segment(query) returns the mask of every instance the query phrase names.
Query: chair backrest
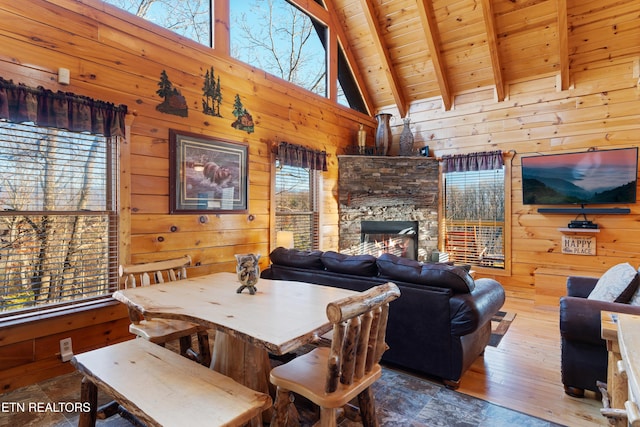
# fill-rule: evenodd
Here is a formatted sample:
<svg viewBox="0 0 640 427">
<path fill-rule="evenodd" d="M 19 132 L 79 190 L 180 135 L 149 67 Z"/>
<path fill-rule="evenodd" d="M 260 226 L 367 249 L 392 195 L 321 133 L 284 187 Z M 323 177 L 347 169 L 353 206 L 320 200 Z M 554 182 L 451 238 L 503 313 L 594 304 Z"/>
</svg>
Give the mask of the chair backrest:
<svg viewBox="0 0 640 427">
<path fill-rule="evenodd" d="M 400 296 L 400 291 L 396 285 L 391 282 L 371 288 L 358 296 L 345 298 L 328 304 L 327 309 L 327 316 L 333 325 L 333 333 L 325 391 L 329 393 L 336 391 L 339 383 L 348 385 L 358 380 L 368 373 L 377 365 L 387 348 L 385 340 L 389 303 Z"/>
<path fill-rule="evenodd" d="M 163 283 L 166 281 L 174 281 L 187 278 L 186 267 L 191 264 L 191 258 L 188 254 L 180 258 L 173 259 L 140 264 L 122 265 L 119 268 L 119 274 L 122 279 L 124 276 L 124 284 L 125 288 L 133 288 L 139 286 L 148 286 L 152 284 Z"/>
</svg>

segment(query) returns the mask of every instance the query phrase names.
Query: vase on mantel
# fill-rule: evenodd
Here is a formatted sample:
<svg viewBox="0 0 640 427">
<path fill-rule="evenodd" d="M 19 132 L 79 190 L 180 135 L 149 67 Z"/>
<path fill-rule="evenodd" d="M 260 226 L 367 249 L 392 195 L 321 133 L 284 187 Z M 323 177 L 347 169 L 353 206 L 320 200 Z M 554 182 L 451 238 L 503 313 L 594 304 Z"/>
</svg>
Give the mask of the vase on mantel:
<svg viewBox="0 0 640 427">
<path fill-rule="evenodd" d="M 408 117 L 403 118 L 404 124 L 403 130 L 400 136 L 399 143 L 399 156 L 410 156 L 413 152 L 413 148 L 414 138 L 410 128 L 410 118 Z"/>
<path fill-rule="evenodd" d="M 388 113 L 380 113 L 375 116 L 378 122 L 375 137 L 375 143 L 376 155 L 386 156 L 391 144 L 391 136 L 390 119 L 392 115 Z"/>
</svg>

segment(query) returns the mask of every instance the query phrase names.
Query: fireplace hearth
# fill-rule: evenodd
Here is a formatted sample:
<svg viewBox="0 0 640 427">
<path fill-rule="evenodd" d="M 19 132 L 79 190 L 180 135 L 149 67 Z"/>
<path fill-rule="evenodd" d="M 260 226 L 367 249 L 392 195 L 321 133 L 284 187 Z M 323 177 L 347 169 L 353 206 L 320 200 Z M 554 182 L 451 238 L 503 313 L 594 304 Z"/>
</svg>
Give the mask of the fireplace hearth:
<svg viewBox="0 0 640 427">
<path fill-rule="evenodd" d="M 419 225 L 417 221 L 361 221 L 361 254 L 369 254 L 377 257 L 385 253 L 389 253 L 394 255 L 411 259 L 417 259 L 418 253 L 418 235 Z"/>
</svg>

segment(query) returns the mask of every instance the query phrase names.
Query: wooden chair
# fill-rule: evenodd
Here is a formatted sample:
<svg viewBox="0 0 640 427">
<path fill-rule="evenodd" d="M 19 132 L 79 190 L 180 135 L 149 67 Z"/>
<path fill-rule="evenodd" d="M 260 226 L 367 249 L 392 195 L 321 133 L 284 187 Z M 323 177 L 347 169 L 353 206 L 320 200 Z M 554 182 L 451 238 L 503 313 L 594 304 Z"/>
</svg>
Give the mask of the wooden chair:
<svg viewBox="0 0 640 427">
<path fill-rule="evenodd" d="M 357 396 L 362 420 L 364 426 L 377 426 L 373 393 L 370 387 L 381 375 L 380 359 L 387 347 L 385 339 L 389 302 L 401 296 L 398 287 L 391 282 L 372 288 L 358 296 L 346 298 L 327 304 L 327 317 L 333 325 L 333 336 L 331 348 L 320 347 L 272 370 L 270 376 L 271 383 L 277 387 L 274 417 L 272 421 L 272 427 L 286 426 L 297 421 L 291 419 L 291 415 L 296 413 L 289 408 L 292 401 L 291 392 L 299 394 L 320 406 L 320 427 L 336 426 L 340 409 Z"/>
<path fill-rule="evenodd" d="M 202 326 L 192 322 L 173 319 L 155 319 L 145 320 L 137 312 L 130 310 L 130 316 L 132 323 L 129 328 L 130 332 L 151 342 L 164 346 L 170 341 L 179 340 L 180 354 L 209 367 L 211 360 L 211 351 L 209 345 L 209 338 L 207 329 Z M 181 280 L 187 277 L 186 268 L 191 262 L 191 256 L 187 255 L 181 258 L 133 265 L 121 265 L 119 271 L 120 277 L 124 279 L 125 287 L 147 286 L 164 282 Z M 192 349 L 192 335 L 197 335 L 198 343 L 198 353 Z"/>
</svg>

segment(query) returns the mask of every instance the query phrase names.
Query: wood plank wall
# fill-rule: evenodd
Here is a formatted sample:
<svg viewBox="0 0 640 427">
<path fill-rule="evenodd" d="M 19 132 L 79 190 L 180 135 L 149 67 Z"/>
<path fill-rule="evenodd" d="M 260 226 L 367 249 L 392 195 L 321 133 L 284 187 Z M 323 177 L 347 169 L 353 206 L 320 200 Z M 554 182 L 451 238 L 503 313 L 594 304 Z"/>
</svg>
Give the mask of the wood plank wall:
<svg viewBox="0 0 640 427">
<path fill-rule="evenodd" d="M 479 276 L 493 277 L 504 285 L 510 297 L 525 298 L 538 304 L 557 307 L 559 297 L 565 294 L 565 282 L 568 275 L 598 276 L 616 263 L 628 262 L 636 268 L 640 267 L 640 203 L 624 205 L 632 210 L 629 215 L 588 215 L 588 219 L 600 225 L 600 232 L 596 236 L 597 256 L 566 255 L 561 253 L 562 232 L 558 231 L 576 217 L 570 214 L 538 214 L 538 206 L 522 205 L 521 158 L 527 155 L 585 151 L 592 147 L 598 149 L 633 147 L 640 145 L 640 97 L 639 80 L 640 60 L 636 54 L 613 60 L 600 60 L 571 69 L 572 86 L 569 90 L 559 91 L 559 78 L 556 74 L 529 81 L 515 81 L 507 86 L 507 100 L 496 103 L 494 88 L 484 88 L 457 95 L 452 111 L 444 111 L 440 98 L 411 104 L 410 113 L 416 144 L 429 146 L 432 153 L 439 157 L 446 154 L 494 150 L 501 149 L 511 170 L 511 274 L 506 276 L 479 269 Z M 393 150 L 398 148 L 397 139 L 402 129 L 398 125 L 392 129 L 394 136 Z M 387 112 L 398 115 L 391 107 Z"/>
<path fill-rule="evenodd" d="M 322 223 L 322 250 L 337 249 L 337 154 L 354 141 L 358 123 L 365 123 L 371 140 L 375 120 L 298 89 L 276 78 L 94 0 L 27 0 L 0 3 L 0 77 L 33 86 L 67 91 L 129 106 L 130 138 L 126 141 L 123 180 L 123 262 L 139 262 L 190 254 L 196 266 L 191 275 L 234 270 L 233 253 L 255 251 L 266 259 L 274 237 L 270 235 L 273 213 L 271 205 L 272 145 L 282 140 L 328 151 L 329 171 L 323 174 Z M 616 263 L 627 261 L 638 267 L 640 206 L 630 205 L 631 215 L 589 217 L 602 227 L 597 237 L 598 253 L 595 257 L 562 255 L 559 246 L 561 234 L 557 229 L 573 218 L 566 215 L 540 215 L 534 207 L 522 205 L 520 190 L 520 158 L 529 154 L 638 146 L 640 118 L 638 40 L 632 34 L 626 54 L 612 59 L 595 51 L 572 57 L 571 90 L 558 91 L 558 75 L 551 74 L 532 81 L 512 80 L 506 89 L 507 100 L 497 103 L 492 86 L 457 94 L 452 111 L 443 111 L 440 98 L 413 102 L 410 112 L 417 144 L 429 145 L 436 155 L 497 149 L 510 153 L 512 217 L 512 270 L 509 276 L 495 276 L 505 287 L 510 297 L 521 298 L 552 307 L 563 292 L 563 277 L 572 272 L 600 273 Z M 243 215 L 168 215 L 168 129 L 200 133 L 245 143 L 249 146 L 249 211 Z M 71 369 L 57 360 L 58 340 L 71 335 L 77 352 L 128 338 L 126 313 L 116 304 L 99 310 L 17 326 L 0 326 L 0 388 L 9 390 Z M 185 118 L 159 113 L 154 107 L 162 101 L 155 93 L 162 69 L 188 101 L 189 115 Z M 208 117 L 199 111 L 204 72 L 213 66 L 223 86 L 223 118 Z M 238 93 L 257 124 L 252 134 L 230 128 L 234 94 Z M 71 85 L 58 86 L 55 75 L 59 66 L 71 70 Z M 391 153 L 396 153 L 401 121 L 396 119 L 395 138 Z"/>
<path fill-rule="evenodd" d="M 272 223 L 271 188 L 273 168 L 272 145 L 285 141 L 328 152 L 329 171 L 323 174 L 322 225 L 322 247 L 337 250 L 337 152 L 355 141 L 358 123 L 364 123 L 372 143 L 374 119 L 331 102 L 227 57 L 220 56 L 214 51 L 96 0 L 26 0 L 0 3 L 0 76 L 18 83 L 66 91 L 128 106 L 129 138 L 123 144 L 122 217 L 122 262 L 142 262 L 190 254 L 196 267 L 189 272 L 193 276 L 213 272 L 235 270 L 235 253 L 258 252 L 266 265 L 273 238 L 270 227 Z M 168 144 L 169 129 L 202 134 L 247 144 L 249 149 L 249 208 L 247 214 L 195 215 L 169 215 Z M 72 336 L 74 351 L 79 352 L 129 338 L 127 312 L 116 304 L 91 313 L 82 312 L 56 321 L 45 320 L 20 326 L 0 326 L 0 389 L 8 390 L 68 371 L 70 367 L 57 359 L 59 339 Z M 188 118 L 159 113 L 154 107 L 162 101 L 156 93 L 163 69 L 188 102 Z M 223 96 L 222 119 L 206 115 L 200 112 L 204 73 L 212 67 L 220 78 Z M 236 93 L 255 120 L 255 133 L 249 133 L 231 128 L 233 104 Z M 58 85 L 56 76 L 59 66 L 70 69 L 71 85 Z"/>
</svg>

